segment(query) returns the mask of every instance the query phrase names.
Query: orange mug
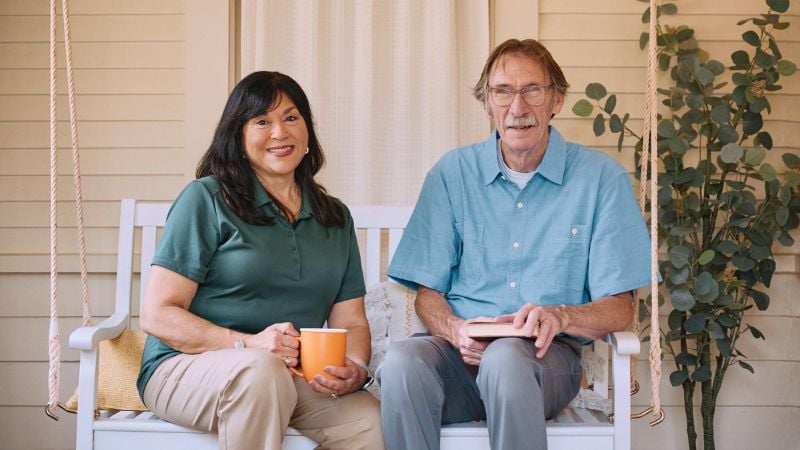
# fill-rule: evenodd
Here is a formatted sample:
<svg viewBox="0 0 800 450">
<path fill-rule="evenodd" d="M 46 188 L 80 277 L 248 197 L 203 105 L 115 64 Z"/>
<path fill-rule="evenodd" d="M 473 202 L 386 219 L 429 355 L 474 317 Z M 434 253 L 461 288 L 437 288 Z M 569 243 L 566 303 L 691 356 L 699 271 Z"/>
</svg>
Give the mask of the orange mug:
<svg viewBox="0 0 800 450">
<path fill-rule="evenodd" d="M 289 368 L 293 373 L 305 379 L 309 382 L 318 374 L 332 379 L 335 377 L 324 372 L 324 368 L 328 366 L 344 367 L 345 363 L 347 329 L 317 328 L 300 328 L 300 356 L 299 360 L 301 369 Z"/>
</svg>

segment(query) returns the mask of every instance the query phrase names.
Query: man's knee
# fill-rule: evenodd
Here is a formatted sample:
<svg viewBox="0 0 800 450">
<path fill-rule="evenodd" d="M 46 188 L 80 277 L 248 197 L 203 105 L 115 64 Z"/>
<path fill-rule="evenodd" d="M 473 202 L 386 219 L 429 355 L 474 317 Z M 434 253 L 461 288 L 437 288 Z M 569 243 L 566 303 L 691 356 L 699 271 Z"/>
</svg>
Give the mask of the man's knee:
<svg viewBox="0 0 800 450">
<path fill-rule="evenodd" d="M 494 386 L 498 381 L 507 380 L 501 385 L 506 385 L 512 388 L 523 378 L 535 377 L 537 381 L 541 381 L 543 368 L 542 361 L 535 357 L 532 342 L 517 338 L 505 338 L 496 340 L 486 348 L 482 357 L 478 379 L 479 385 L 486 383 Z"/>
<path fill-rule="evenodd" d="M 377 372 L 377 378 L 383 390 L 397 382 L 418 376 L 430 371 L 428 365 L 430 362 L 425 356 L 428 344 L 422 339 L 417 339 L 413 338 L 392 343 L 387 352 Z M 408 376 L 411 374 L 416 374 L 416 376 Z M 389 379 L 389 383 L 383 384 Z"/>
</svg>

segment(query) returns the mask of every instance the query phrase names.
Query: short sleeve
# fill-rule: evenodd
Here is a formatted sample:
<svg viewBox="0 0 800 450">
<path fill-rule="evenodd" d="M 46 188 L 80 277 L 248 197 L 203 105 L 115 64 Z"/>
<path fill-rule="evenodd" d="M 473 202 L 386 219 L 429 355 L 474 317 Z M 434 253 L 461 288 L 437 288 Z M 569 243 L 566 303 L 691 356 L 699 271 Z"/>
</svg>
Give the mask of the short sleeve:
<svg viewBox="0 0 800 450">
<path fill-rule="evenodd" d="M 601 187 L 598 197 L 590 248 L 587 278 L 587 286 L 591 300 L 639 288 L 650 283 L 650 240 L 642 217 L 633 195 L 629 175 L 622 171 L 610 177 Z"/>
<path fill-rule="evenodd" d="M 341 256 L 347 258 L 347 265 L 340 289 L 334 302 L 338 302 L 364 296 L 366 293 L 363 272 L 361 265 L 360 254 L 352 217 L 349 211 L 345 207 L 347 221 L 343 233 L 347 233 L 349 237 L 349 245 L 347 255 Z"/>
<path fill-rule="evenodd" d="M 218 248 L 220 236 L 214 196 L 200 181 L 192 181 L 178 196 L 169 211 L 163 233 L 158 245 L 152 264 L 162 266 L 199 283 L 204 282 L 207 276 L 209 263 Z"/>
<path fill-rule="evenodd" d="M 436 165 L 426 176 L 418 201 L 388 269 L 388 276 L 406 287 L 416 290 L 421 285 L 442 292 L 450 291 L 452 273 L 460 258 L 461 239 L 456 229 L 453 209 L 440 165 Z"/>
</svg>

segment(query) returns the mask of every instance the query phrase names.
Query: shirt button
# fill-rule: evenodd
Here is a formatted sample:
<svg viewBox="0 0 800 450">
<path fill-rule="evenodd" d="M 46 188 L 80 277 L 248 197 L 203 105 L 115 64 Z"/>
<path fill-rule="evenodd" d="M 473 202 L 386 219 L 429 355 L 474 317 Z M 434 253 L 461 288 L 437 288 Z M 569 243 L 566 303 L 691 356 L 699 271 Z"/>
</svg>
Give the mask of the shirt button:
<svg viewBox="0 0 800 450">
<path fill-rule="evenodd" d="M 516 205 L 518 209 L 519 209 L 523 208 L 523 204 L 522 202 L 518 202 L 517 205 Z"/>
<path fill-rule="evenodd" d="M 516 288 L 517 284 L 516 282 L 512 282 L 508 285 L 512 288 Z"/>
<path fill-rule="evenodd" d="M 571 231 L 572 236 L 576 236 L 578 232 L 577 228 L 572 228 Z"/>
<path fill-rule="evenodd" d="M 518 242 L 514 242 L 513 245 L 514 248 L 519 248 L 520 244 Z"/>
</svg>

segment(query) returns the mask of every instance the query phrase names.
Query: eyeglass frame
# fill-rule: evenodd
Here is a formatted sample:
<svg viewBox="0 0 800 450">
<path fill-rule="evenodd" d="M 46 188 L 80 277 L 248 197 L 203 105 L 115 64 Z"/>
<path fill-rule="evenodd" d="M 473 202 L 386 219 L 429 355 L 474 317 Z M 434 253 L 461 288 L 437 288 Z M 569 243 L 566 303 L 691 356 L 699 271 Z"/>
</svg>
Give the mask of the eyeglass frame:
<svg viewBox="0 0 800 450">
<path fill-rule="evenodd" d="M 517 95 L 520 95 L 524 103 L 530 107 L 543 106 L 546 95 L 541 96 L 541 102 L 537 104 L 532 104 L 527 101 L 524 96 L 525 92 L 534 89 L 540 89 L 545 95 L 548 88 L 553 87 L 555 83 L 548 83 L 550 84 L 542 85 L 536 84 L 527 86 L 517 90 L 509 87 L 497 87 L 487 86 L 487 91 L 489 92 L 489 96 L 494 104 L 499 107 L 508 107 L 513 103 Z M 511 98 L 511 101 L 504 105 L 496 102 L 495 93 L 499 90 L 505 90 L 514 94 Z"/>
</svg>

